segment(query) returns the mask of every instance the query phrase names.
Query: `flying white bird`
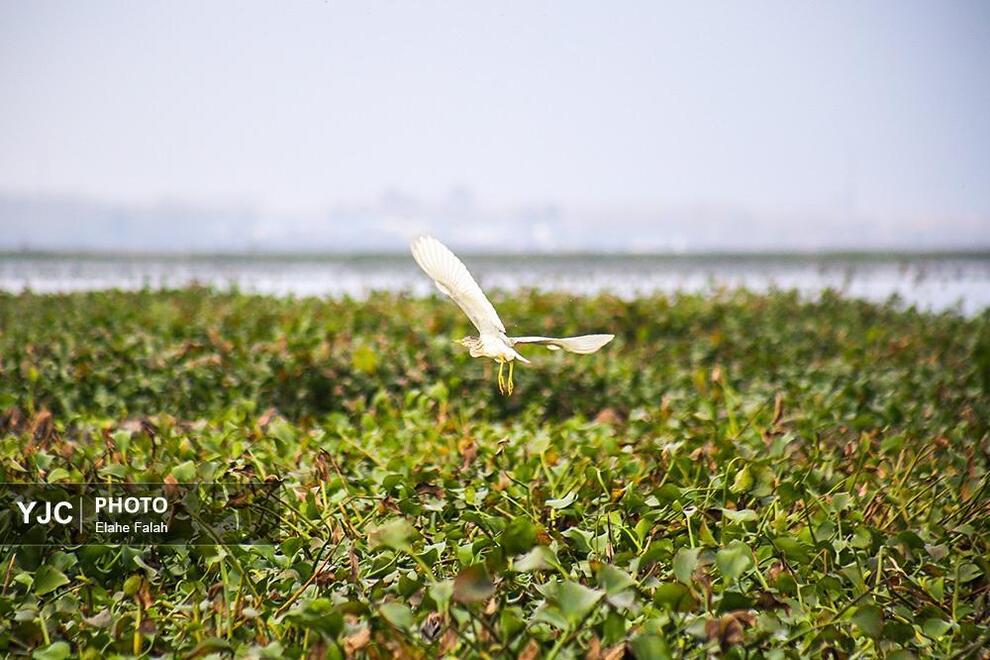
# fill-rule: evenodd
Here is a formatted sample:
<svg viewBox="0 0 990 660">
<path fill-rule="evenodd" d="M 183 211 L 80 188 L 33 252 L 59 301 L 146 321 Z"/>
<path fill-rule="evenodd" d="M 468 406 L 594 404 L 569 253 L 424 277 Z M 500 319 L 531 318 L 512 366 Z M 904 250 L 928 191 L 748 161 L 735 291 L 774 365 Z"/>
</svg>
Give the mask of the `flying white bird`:
<svg viewBox="0 0 990 660">
<path fill-rule="evenodd" d="M 579 354 L 590 354 L 599 350 L 614 338 L 614 334 L 598 334 L 561 338 L 534 336 L 508 337 L 505 327 L 492 304 L 487 298 L 464 264 L 441 242 L 431 236 L 422 236 L 411 242 L 411 252 L 418 265 L 432 279 L 439 290 L 453 300 L 468 317 L 478 331 L 480 336 L 463 338 L 457 342 L 468 348 L 471 357 L 487 357 L 499 362 L 498 385 L 501 393 L 511 395 L 513 388 L 513 367 L 516 360 L 527 364 L 531 362 L 514 349 L 517 344 L 540 344 L 551 350 L 562 350 Z M 503 378 L 503 369 L 506 363 L 510 364 L 507 380 Z"/>
</svg>

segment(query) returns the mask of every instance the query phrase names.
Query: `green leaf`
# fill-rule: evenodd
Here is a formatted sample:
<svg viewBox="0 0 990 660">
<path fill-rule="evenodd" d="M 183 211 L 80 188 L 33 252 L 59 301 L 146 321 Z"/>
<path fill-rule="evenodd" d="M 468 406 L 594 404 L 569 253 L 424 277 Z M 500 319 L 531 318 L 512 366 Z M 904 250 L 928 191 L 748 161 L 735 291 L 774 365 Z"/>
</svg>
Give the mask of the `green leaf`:
<svg viewBox="0 0 990 660">
<path fill-rule="evenodd" d="M 405 518 L 394 518 L 369 532 L 369 543 L 371 548 L 384 547 L 408 553 L 412 551 L 410 542 L 416 535 L 416 530 Z"/>
<path fill-rule="evenodd" d="M 71 649 L 68 643 L 64 641 L 57 641 L 44 648 L 34 651 L 31 657 L 37 660 L 63 660 L 71 655 Z"/>
<path fill-rule="evenodd" d="M 758 516 L 756 512 L 750 509 L 736 510 L 722 508 L 721 511 L 724 517 L 730 521 L 738 523 L 743 522 L 752 522 L 757 520 Z"/>
<path fill-rule="evenodd" d="M 33 587 L 34 593 L 40 596 L 47 594 L 70 582 L 70 581 L 62 572 L 55 568 L 48 565 L 41 565 L 35 573 Z"/>
<path fill-rule="evenodd" d="M 606 594 L 614 595 L 637 584 L 626 572 L 612 566 L 608 565 L 603 565 L 598 572 L 598 576 L 599 585 L 605 589 Z"/>
<path fill-rule="evenodd" d="M 852 617 L 852 620 L 861 631 L 866 635 L 873 638 L 879 638 L 883 631 L 883 621 L 882 612 L 878 606 L 868 604 L 858 607 Z"/>
<path fill-rule="evenodd" d="M 781 572 L 778 576 L 774 584 L 775 588 L 782 594 L 794 595 L 797 593 L 798 587 L 796 580 L 789 572 Z"/>
<path fill-rule="evenodd" d="M 531 622 L 542 622 L 552 626 L 560 630 L 565 630 L 569 629 L 570 625 L 568 621 L 563 615 L 559 608 L 556 604 L 544 603 L 536 609 L 531 618 Z"/>
<path fill-rule="evenodd" d="M 783 553 L 788 560 L 796 563 L 803 564 L 807 562 L 810 558 L 810 554 L 807 546 L 796 539 L 792 537 L 776 537 L 773 542 L 776 547 Z"/>
<path fill-rule="evenodd" d="M 48 475 L 46 481 L 49 483 L 54 483 L 68 479 L 70 475 L 69 471 L 64 468 L 59 467 L 51 471 Z"/>
<path fill-rule="evenodd" d="M 547 506 L 556 509 L 563 509 L 571 505 L 576 499 L 578 493 L 571 491 L 561 499 L 550 499 L 545 502 Z"/>
<path fill-rule="evenodd" d="M 952 624 L 943 620 L 936 618 L 930 618 L 925 620 L 922 626 L 922 630 L 927 636 L 935 639 L 939 639 L 943 636 L 952 628 Z"/>
<path fill-rule="evenodd" d="M 219 653 L 223 651 L 232 651 L 230 643 L 223 639 L 215 637 L 211 637 L 203 640 L 194 647 L 188 655 L 188 657 L 197 658 L 214 653 Z"/>
<path fill-rule="evenodd" d="M 522 573 L 534 572 L 552 569 L 558 562 L 557 558 L 551 549 L 546 546 L 536 546 L 530 550 L 527 554 L 515 560 L 512 567 L 514 571 Z"/>
<path fill-rule="evenodd" d="M 905 644 L 916 636 L 914 626 L 895 620 L 885 622 L 883 629 L 883 634 L 884 638 L 895 642 L 899 644 Z"/>
<path fill-rule="evenodd" d="M 499 627 L 503 637 L 510 638 L 514 636 L 526 627 L 526 623 L 523 618 L 523 612 L 519 607 L 503 607 L 499 615 Z"/>
<path fill-rule="evenodd" d="M 720 572 L 729 584 L 733 582 L 754 566 L 754 562 L 751 550 L 744 542 L 736 540 L 730 543 L 728 547 L 719 550 L 716 556 L 716 564 Z"/>
<path fill-rule="evenodd" d="M 731 493 L 736 494 L 747 492 L 751 489 L 754 483 L 754 479 L 751 471 L 748 465 L 737 472 L 733 482 L 729 489 Z"/>
<path fill-rule="evenodd" d="M 674 557 L 673 564 L 673 571 L 676 578 L 681 582 L 685 584 L 691 584 L 693 574 L 698 565 L 698 557 L 700 552 L 700 548 L 681 548 Z"/>
<path fill-rule="evenodd" d="M 564 617 L 572 627 L 578 625 L 605 594 L 601 591 L 586 587 L 578 582 L 566 581 L 559 585 L 556 602 Z"/>
<path fill-rule="evenodd" d="M 123 584 L 123 591 L 126 596 L 131 597 L 139 592 L 143 579 L 142 575 L 138 574 L 135 574 L 128 577 Z"/>
<path fill-rule="evenodd" d="M 676 582 L 668 582 L 659 584 L 654 592 L 653 599 L 654 603 L 658 606 L 679 612 L 685 612 L 690 611 L 695 607 L 695 602 L 687 586 Z"/>
<path fill-rule="evenodd" d="M 477 564 L 463 568 L 454 579 L 453 590 L 453 599 L 461 603 L 473 603 L 483 601 L 490 597 L 494 592 L 494 586 L 483 564 Z"/>
<path fill-rule="evenodd" d="M 958 573 L 960 583 L 967 583 L 979 577 L 982 573 L 980 569 L 976 564 L 967 562 L 960 565 Z"/>
<path fill-rule="evenodd" d="M 453 580 L 445 580 L 432 584 L 429 588 L 429 595 L 437 605 L 439 611 L 443 612 L 447 610 L 450 601 L 454 591 L 454 585 Z"/>
<path fill-rule="evenodd" d="M 637 635 L 630 643 L 630 648 L 634 657 L 638 660 L 668 660 L 672 657 L 665 639 L 658 635 L 650 633 Z"/>
<path fill-rule="evenodd" d="M 614 610 L 608 612 L 602 626 L 603 642 L 609 646 L 615 645 L 626 636 L 626 618 Z"/>
<path fill-rule="evenodd" d="M 196 462 L 190 461 L 186 461 L 174 467 L 171 471 L 171 475 L 180 483 L 192 483 L 196 481 L 197 467 Z"/>
<path fill-rule="evenodd" d="M 561 533 L 561 536 L 573 541 L 575 549 L 583 553 L 591 552 L 591 545 L 594 535 L 577 527 L 572 527 Z"/>
<path fill-rule="evenodd" d="M 382 604 L 379 609 L 384 618 L 397 628 L 404 629 L 408 629 L 412 627 L 414 623 L 414 617 L 409 607 L 403 604 L 392 601 Z"/>
<path fill-rule="evenodd" d="M 717 607 L 717 612 L 730 612 L 736 610 L 746 610 L 754 608 L 753 600 L 746 594 L 734 591 L 724 591 Z"/>
<path fill-rule="evenodd" d="M 499 537 L 500 544 L 507 555 L 517 555 L 528 551 L 536 545 L 537 539 L 537 528 L 529 518 L 524 516 L 519 516 L 511 521 Z"/>
<path fill-rule="evenodd" d="M 344 626 L 343 614 L 335 608 L 334 604 L 328 598 L 320 597 L 304 603 L 291 610 L 286 617 L 291 622 L 319 633 L 330 639 L 336 638 L 341 632 Z"/>
<path fill-rule="evenodd" d="M 917 656 L 909 650 L 905 649 L 899 649 L 890 653 L 886 656 L 886 660 L 917 660 Z"/>
<path fill-rule="evenodd" d="M 278 418 L 271 422 L 268 428 L 268 433 L 286 445 L 292 445 L 296 440 L 297 432 L 295 427 L 282 418 Z"/>
<path fill-rule="evenodd" d="M 378 361 L 377 353 L 371 347 L 362 344 L 355 349 L 352 355 L 352 367 L 358 372 L 368 374 L 374 373 L 377 369 Z"/>
</svg>

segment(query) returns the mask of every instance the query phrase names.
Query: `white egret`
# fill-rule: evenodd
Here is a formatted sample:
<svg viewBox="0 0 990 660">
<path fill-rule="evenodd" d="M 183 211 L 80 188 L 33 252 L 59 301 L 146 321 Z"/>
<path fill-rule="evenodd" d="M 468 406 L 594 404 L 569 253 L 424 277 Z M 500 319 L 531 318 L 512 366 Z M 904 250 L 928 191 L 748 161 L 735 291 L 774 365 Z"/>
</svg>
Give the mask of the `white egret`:
<svg viewBox="0 0 990 660">
<path fill-rule="evenodd" d="M 468 317 L 479 332 L 479 336 L 463 338 L 457 342 L 468 348 L 471 357 L 487 357 L 499 362 L 498 385 L 501 393 L 511 395 L 513 388 L 513 369 L 515 361 L 530 363 L 514 347 L 519 344 L 536 344 L 544 346 L 550 350 L 563 350 L 578 354 L 590 354 L 599 350 L 614 338 L 614 334 L 596 334 L 562 338 L 535 336 L 509 337 L 504 326 L 495 309 L 466 267 L 448 248 L 435 238 L 428 236 L 420 236 L 411 243 L 411 252 L 418 265 L 432 279 L 439 290 L 453 300 Z M 507 362 L 509 366 L 508 379 L 503 379 L 503 368 Z"/>
</svg>

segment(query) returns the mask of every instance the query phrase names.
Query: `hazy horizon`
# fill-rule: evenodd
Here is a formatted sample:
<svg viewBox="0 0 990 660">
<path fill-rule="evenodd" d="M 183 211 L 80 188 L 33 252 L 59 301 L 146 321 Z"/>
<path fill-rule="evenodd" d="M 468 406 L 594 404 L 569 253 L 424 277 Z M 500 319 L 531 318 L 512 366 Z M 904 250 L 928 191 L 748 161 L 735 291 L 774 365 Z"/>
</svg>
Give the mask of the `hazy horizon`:
<svg viewBox="0 0 990 660">
<path fill-rule="evenodd" d="M 578 208 L 550 205 L 495 209 L 464 202 L 464 188 L 437 204 L 390 192 L 366 204 L 338 205 L 315 217 L 274 217 L 250 208 L 195 206 L 178 202 L 144 205 L 119 205 L 60 195 L 11 195 L 0 192 L 0 252 L 55 252 L 199 254 L 388 253 L 406 252 L 410 238 L 429 232 L 458 250 L 477 253 L 645 253 L 649 254 L 897 252 L 912 253 L 978 252 L 990 250 L 990 225 L 979 218 L 957 219 L 948 231 L 942 218 L 921 216 L 869 222 L 860 217 L 832 217 L 807 213 L 758 215 L 742 209 L 710 207 L 628 208 Z"/>
</svg>

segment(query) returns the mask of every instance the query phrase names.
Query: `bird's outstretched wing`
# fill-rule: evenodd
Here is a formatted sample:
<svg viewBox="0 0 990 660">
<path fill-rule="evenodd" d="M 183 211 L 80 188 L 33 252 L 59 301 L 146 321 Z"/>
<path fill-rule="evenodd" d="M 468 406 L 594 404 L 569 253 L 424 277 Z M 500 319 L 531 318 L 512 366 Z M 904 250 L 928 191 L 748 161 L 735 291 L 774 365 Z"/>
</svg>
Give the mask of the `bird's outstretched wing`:
<svg viewBox="0 0 990 660">
<path fill-rule="evenodd" d="M 524 337 L 512 337 L 508 339 L 512 345 L 523 343 L 540 344 L 551 350 L 557 350 L 562 349 L 569 352 L 579 354 L 590 354 L 596 352 L 607 344 L 614 338 L 614 334 L 595 334 L 574 337 L 558 338 L 534 336 Z"/>
<path fill-rule="evenodd" d="M 505 332 L 505 328 L 496 311 L 466 267 L 450 250 L 435 238 L 428 236 L 420 236 L 411 243 L 411 252 L 417 263 L 427 275 L 431 277 L 439 290 L 453 300 L 465 313 L 481 334 L 496 334 Z"/>
</svg>

